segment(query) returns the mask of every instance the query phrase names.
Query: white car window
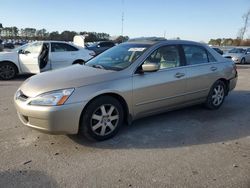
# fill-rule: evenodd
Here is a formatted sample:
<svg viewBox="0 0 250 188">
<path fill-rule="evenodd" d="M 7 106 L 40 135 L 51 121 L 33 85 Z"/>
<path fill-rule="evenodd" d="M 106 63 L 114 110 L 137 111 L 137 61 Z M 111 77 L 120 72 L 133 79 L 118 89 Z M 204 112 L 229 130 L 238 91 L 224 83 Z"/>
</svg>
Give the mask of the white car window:
<svg viewBox="0 0 250 188">
<path fill-rule="evenodd" d="M 22 50 L 25 51 L 32 53 L 40 53 L 41 51 L 42 46 L 42 42 L 35 42 L 37 43 L 33 43 L 24 47 Z"/>
<path fill-rule="evenodd" d="M 74 51 L 78 51 L 78 49 L 68 44 L 60 43 L 52 43 L 51 46 L 51 52 L 61 52 Z"/>
</svg>

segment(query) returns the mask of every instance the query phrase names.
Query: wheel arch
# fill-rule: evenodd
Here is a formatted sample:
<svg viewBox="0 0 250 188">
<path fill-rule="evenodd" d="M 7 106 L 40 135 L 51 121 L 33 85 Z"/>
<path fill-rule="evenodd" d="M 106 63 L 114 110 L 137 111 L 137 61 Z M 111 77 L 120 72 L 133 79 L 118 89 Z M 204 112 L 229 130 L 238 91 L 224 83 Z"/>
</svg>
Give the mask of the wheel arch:
<svg viewBox="0 0 250 188">
<path fill-rule="evenodd" d="M 110 92 L 106 93 L 100 94 L 94 97 L 90 100 L 88 102 L 84 107 L 82 111 L 80 117 L 79 124 L 79 126 L 82 120 L 83 115 L 85 112 L 87 108 L 95 99 L 105 96 L 109 96 L 114 98 L 118 100 L 118 101 L 122 106 L 124 110 L 124 119 L 126 123 L 131 123 L 131 119 L 132 119 L 130 116 L 129 109 L 128 105 L 124 98 L 120 95 L 116 93 L 112 92 Z M 80 129 L 80 126 L 79 127 Z"/>
<path fill-rule="evenodd" d="M 17 70 L 17 74 L 20 73 L 19 67 L 16 65 L 17 64 L 13 62 L 8 60 L 2 60 L 4 61 L 0 61 L 0 65 L 2 63 L 9 63 L 14 65 Z"/>
<path fill-rule="evenodd" d="M 224 78 L 221 78 L 216 81 L 221 81 L 225 84 L 226 88 L 226 95 L 228 95 L 229 89 L 229 80 L 228 80 Z"/>
</svg>

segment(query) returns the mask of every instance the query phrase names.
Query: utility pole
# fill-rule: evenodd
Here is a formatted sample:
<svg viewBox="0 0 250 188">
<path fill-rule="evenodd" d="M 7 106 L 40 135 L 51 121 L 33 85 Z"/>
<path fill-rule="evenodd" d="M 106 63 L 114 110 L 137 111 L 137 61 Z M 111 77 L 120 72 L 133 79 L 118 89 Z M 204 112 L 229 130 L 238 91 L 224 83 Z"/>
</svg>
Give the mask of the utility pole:
<svg viewBox="0 0 250 188">
<path fill-rule="evenodd" d="M 122 0 L 122 16 L 121 20 L 122 24 L 121 32 L 121 36 L 123 36 L 124 28 L 124 0 Z"/>
</svg>

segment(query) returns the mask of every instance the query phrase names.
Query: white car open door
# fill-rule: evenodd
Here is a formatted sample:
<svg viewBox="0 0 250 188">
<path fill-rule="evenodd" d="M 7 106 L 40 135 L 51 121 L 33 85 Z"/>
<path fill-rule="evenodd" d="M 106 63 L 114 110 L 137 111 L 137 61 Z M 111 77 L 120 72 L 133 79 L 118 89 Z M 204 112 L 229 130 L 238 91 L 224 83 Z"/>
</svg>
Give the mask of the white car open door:
<svg viewBox="0 0 250 188">
<path fill-rule="evenodd" d="M 22 72 L 27 73 L 34 73 L 32 74 L 40 73 L 39 60 L 39 56 L 41 52 L 43 44 L 43 42 L 37 42 L 33 43 L 24 47 L 24 48 L 19 51 L 19 60 L 20 66 L 22 70 Z"/>
</svg>

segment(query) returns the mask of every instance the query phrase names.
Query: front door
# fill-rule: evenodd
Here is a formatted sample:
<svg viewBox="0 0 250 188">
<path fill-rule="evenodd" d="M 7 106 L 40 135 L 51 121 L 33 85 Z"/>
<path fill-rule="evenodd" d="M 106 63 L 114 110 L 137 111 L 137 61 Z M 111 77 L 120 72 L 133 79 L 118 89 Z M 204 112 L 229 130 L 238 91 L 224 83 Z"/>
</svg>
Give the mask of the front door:
<svg viewBox="0 0 250 188">
<path fill-rule="evenodd" d="M 186 69 L 183 65 L 180 55 L 180 51 L 178 46 L 165 46 L 159 48 L 148 57 L 144 63 L 155 63 L 160 64 L 160 70 L 153 72 L 136 73 L 133 77 L 133 94 L 134 114 L 137 116 L 142 116 L 164 110 L 172 107 L 177 106 L 185 102 L 185 94 L 187 85 L 186 76 Z M 141 67 L 138 68 L 141 69 Z"/>
<path fill-rule="evenodd" d="M 41 52 L 43 44 L 42 42 L 36 42 L 26 46 L 20 50 L 19 55 L 19 60 L 20 66 L 22 70 L 23 73 L 30 73 L 35 74 L 40 72 L 39 61 L 39 56 Z"/>
</svg>

